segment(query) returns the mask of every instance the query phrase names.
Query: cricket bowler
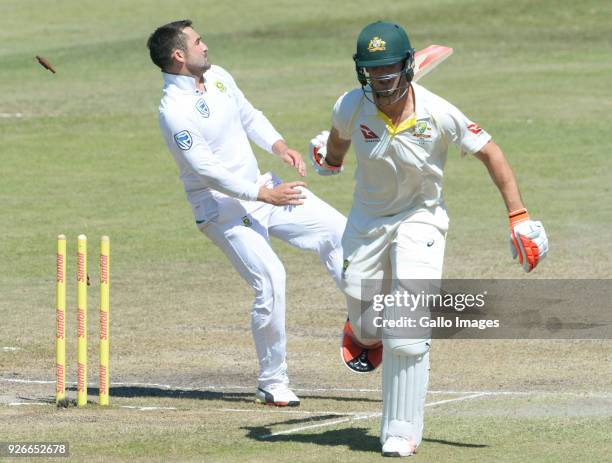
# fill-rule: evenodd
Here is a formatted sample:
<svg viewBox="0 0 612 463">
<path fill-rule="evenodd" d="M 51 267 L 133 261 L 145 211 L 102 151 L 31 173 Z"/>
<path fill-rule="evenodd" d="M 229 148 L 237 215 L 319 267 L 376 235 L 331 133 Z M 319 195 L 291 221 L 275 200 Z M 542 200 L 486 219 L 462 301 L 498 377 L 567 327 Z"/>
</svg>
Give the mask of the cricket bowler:
<svg viewBox="0 0 612 463">
<path fill-rule="evenodd" d="M 279 406 L 299 406 L 300 400 L 290 388 L 286 360 L 285 303 L 285 268 L 272 248 L 269 238 L 276 237 L 299 249 L 317 252 L 322 263 L 335 281 L 339 283 L 342 265 L 341 237 L 346 223 L 345 217 L 306 188 L 302 181 L 285 183 L 271 173 L 260 174 L 250 141 L 294 168 L 303 177 L 306 173 L 301 154 L 290 148 L 262 112 L 252 106 L 229 73 L 221 67 L 209 63 L 207 46 L 188 19 L 160 26 L 150 37 L 147 43 L 152 61 L 161 69 L 164 85 L 159 111 L 159 122 L 164 139 L 177 165 L 187 198 L 192 207 L 195 222 L 200 231 L 222 250 L 238 273 L 252 287 L 255 297 L 251 312 L 251 327 L 259 363 L 259 372 L 255 396 L 256 402 Z"/>
</svg>

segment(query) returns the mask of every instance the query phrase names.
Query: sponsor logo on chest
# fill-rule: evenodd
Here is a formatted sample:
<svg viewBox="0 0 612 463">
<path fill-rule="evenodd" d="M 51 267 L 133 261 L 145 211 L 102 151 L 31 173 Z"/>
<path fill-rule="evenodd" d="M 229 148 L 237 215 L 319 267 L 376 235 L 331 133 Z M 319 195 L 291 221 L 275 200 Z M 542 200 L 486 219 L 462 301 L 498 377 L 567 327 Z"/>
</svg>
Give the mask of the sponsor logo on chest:
<svg viewBox="0 0 612 463">
<path fill-rule="evenodd" d="M 361 123 L 359 127 L 365 142 L 379 142 L 380 140 L 379 136 L 367 126 Z"/>
</svg>

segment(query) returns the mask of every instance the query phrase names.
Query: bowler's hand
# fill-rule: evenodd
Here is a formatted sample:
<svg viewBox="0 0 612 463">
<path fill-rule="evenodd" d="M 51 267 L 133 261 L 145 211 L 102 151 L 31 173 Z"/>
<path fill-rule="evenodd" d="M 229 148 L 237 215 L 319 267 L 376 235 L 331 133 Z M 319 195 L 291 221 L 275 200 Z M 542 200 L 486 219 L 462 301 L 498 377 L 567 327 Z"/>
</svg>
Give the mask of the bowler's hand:
<svg viewBox="0 0 612 463">
<path fill-rule="evenodd" d="M 298 188 L 306 186 L 304 182 L 297 181 L 293 182 L 282 183 L 271 189 L 264 186 L 260 188 L 257 200 L 270 204 L 278 206 L 291 205 L 303 205 L 303 199 L 306 199 L 305 193 Z"/>
<path fill-rule="evenodd" d="M 297 151 L 290 148 L 288 148 L 284 152 L 279 153 L 279 158 L 285 163 L 295 168 L 298 172 L 301 177 L 304 177 L 306 174 L 306 167 L 301 154 Z"/>
<path fill-rule="evenodd" d="M 304 177 L 306 174 L 306 168 L 302 156 L 299 152 L 288 147 L 288 146 L 284 140 L 280 139 L 273 144 L 271 148 L 273 153 L 277 155 L 283 162 L 295 168 L 298 172 L 300 176 Z"/>
</svg>

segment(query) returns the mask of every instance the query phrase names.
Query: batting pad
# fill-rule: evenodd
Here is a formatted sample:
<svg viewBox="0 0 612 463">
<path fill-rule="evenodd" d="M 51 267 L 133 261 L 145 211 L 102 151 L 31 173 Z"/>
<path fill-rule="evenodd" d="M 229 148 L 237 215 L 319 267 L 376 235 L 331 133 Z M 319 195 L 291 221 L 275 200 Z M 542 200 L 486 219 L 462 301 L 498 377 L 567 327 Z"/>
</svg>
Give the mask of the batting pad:
<svg viewBox="0 0 612 463">
<path fill-rule="evenodd" d="M 399 355 L 395 353 L 385 345 L 383 356 L 383 411 L 381 427 L 381 443 L 384 444 L 388 436 L 398 436 L 413 440 L 418 446 L 421 442 L 423 433 L 423 426 L 424 408 L 429 376 L 429 351 L 419 355 Z"/>
</svg>

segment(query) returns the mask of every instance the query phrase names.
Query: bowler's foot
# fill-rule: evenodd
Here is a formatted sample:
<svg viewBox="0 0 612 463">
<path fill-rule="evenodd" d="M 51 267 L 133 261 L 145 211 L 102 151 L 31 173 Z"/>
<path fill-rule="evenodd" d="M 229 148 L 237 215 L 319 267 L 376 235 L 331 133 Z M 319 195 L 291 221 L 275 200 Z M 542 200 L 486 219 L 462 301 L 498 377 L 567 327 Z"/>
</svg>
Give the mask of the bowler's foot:
<svg viewBox="0 0 612 463">
<path fill-rule="evenodd" d="M 257 388 L 255 398 L 255 402 L 268 405 L 282 407 L 288 406 L 295 407 L 300 405 L 300 399 L 284 384 L 280 383 L 270 385 L 263 388 Z"/>
</svg>

